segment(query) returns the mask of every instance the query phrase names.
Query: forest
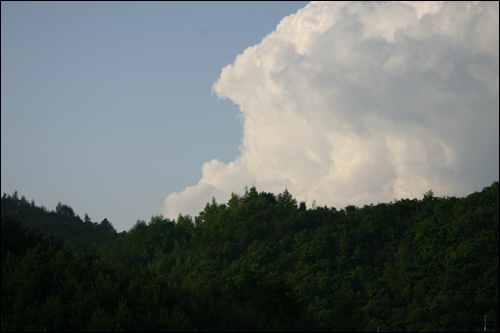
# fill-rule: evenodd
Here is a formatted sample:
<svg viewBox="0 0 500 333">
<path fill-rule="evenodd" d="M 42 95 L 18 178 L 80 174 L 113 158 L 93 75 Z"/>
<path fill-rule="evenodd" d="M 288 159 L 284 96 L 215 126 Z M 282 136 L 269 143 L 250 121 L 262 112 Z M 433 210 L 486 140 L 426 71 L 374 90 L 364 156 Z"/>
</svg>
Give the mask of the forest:
<svg viewBox="0 0 500 333">
<path fill-rule="evenodd" d="M 69 205 L 58 204 L 53 212 L 15 193 L 1 197 L 1 331 L 381 331 L 483 331 L 486 315 L 488 332 L 499 328 L 499 183 L 494 181 L 491 186 L 462 198 L 437 196 L 430 190 L 420 199 L 404 199 L 358 207 L 351 205 L 338 210 L 332 207 L 307 207 L 304 202 L 297 202 L 287 190 L 277 195 L 246 188 L 243 196 L 233 194 L 227 203 L 209 202 L 198 216 L 181 215 L 175 220 L 153 215 L 148 222 L 140 220 L 127 232 L 118 233 L 107 219 L 99 223 L 90 221 L 88 215 L 82 220 Z"/>
<path fill-rule="evenodd" d="M 69 249 L 74 253 L 81 252 L 92 247 L 100 248 L 105 244 L 110 234 L 116 234 L 116 231 L 112 225 L 106 218 L 99 223 L 91 221 L 90 217 L 86 213 L 83 221 L 69 205 L 58 203 L 54 211 L 48 211 L 45 206 L 37 207 L 33 199 L 30 203 L 23 195 L 20 198 L 16 190 L 11 196 L 4 193 L 1 199 L 1 212 L 2 216 L 11 212 L 18 212 L 24 225 L 29 226 L 40 227 L 48 236 L 51 235 L 58 239 L 62 239 Z"/>
</svg>

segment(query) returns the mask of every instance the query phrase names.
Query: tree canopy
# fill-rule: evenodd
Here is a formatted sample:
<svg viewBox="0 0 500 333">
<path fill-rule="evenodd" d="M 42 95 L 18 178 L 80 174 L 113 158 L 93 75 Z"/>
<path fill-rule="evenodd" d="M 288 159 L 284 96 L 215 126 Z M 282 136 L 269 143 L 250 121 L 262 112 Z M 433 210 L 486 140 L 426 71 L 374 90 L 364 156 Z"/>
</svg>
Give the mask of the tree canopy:
<svg viewBox="0 0 500 333">
<path fill-rule="evenodd" d="M 97 225 L 111 233 L 103 248 L 73 254 L 64 246 L 22 225 L 18 215 L 3 216 L 2 221 L 2 329 L 11 330 L 110 330 L 286 331 L 377 331 L 426 331 L 466 331 L 482 329 L 485 314 L 488 319 L 488 327 L 498 329 L 499 301 L 498 289 L 499 183 L 494 184 L 464 198 L 436 197 L 431 189 L 420 199 L 404 199 L 358 207 L 352 205 L 341 209 L 314 206 L 308 209 L 305 203 L 298 203 L 288 191 L 276 195 L 249 188 L 242 197 L 234 194 L 227 203 L 210 202 L 196 217 L 180 215 L 175 221 L 154 215 L 148 222 L 140 220 L 125 234 L 113 233 L 104 221 Z"/>
</svg>

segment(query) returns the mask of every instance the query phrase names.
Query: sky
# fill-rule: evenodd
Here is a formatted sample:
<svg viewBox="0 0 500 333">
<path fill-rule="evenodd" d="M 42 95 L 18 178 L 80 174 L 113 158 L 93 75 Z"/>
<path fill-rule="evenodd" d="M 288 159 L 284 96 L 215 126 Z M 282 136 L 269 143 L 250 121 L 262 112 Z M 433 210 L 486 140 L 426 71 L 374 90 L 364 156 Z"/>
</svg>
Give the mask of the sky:
<svg viewBox="0 0 500 333">
<path fill-rule="evenodd" d="M 1 2 L 1 191 L 10 194 L 15 191 L 52 210 L 59 201 L 72 207 L 82 217 L 86 212 L 94 222 L 107 218 L 118 231 L 130 229 L 137 220 L 161 214 L 174 220 L 179 214 L 197 215 L 212 198 L 224 204 L 232 193 L 243 194 L 245 186 L 279 194 L 286 189 L 299 201 L 337 207 L 384 202 L 404 198 L 419 198 L 431 188 L 437 196 L 464 196 L 499 180 L 499 11 L 498 2 L 222 2 L 161 2 Z"/>
</svg>

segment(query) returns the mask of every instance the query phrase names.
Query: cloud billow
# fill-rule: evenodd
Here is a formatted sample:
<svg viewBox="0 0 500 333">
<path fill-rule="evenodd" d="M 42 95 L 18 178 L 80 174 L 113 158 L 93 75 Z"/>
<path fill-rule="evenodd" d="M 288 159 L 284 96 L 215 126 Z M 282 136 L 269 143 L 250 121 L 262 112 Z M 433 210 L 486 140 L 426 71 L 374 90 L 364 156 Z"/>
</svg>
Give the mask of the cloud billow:
<svg viewBox="0 0 500 333">
<path fill-rule="evenodd" d="M 179 213 L 196 215 L 213 196 L 220 202 L 228 201 L 231 192 L 242 193 L 244 186 L 256 186 L 258 190 L 280 193 L 287 188 L 297 200 L 338 207 L 388 201 L 394 198 L 419 197 L 430 188 L 438 195 L 462 195 L 485 186 L 498 179 L 499 159 L 498 117 L 499 63 L 499 2 L 342 2 L 320 3 L 312 2 L 295 14 L 284 18 L 275 30 L 258 44 L 248 48 L 223 70 L 212 91 L 221 99 L 230 98 L 242 111 L 243 129 L 241 155 L 228 164 L 215 160 L 203 164 L 203 176 L 197 185 L 169 195 L 165 201 L 164 216 L 174 219 Z"/>
</svg>

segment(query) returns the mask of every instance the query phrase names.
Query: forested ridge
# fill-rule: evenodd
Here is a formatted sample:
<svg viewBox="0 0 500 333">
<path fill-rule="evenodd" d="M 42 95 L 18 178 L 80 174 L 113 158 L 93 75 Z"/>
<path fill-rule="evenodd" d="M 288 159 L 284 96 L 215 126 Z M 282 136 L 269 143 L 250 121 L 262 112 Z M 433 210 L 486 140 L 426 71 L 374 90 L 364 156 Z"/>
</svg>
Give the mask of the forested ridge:
<svg viewBox="0 0 500 333">
<path fill-rule="evenodd" d="M 494 182 L 491 186 L 462 198 L 434 196 L 432 190 L 425 193 L 422 200 L 406 199 L 357 207 L 349 206 L 339 210 L 327 207 L 306 207 L 304 202 L 299 203 L 286 191 L 278 195 L 249 188 L 242 197 L 234 194 L 227 203 L 218 203 L 213 199 L 197 217 L 180 216 L 175 221 L 154 215 L 149 222 L 139 221 L 126 233 L 118 234 L 108 226 L 106 243 L 83 250 L 68 248 L 67 241 L 45 236 L 43 230 L 25 226 L 25 215 L 4 210 L 5 194 L 2 200 L 1 250 L 2 284 L 1 328 L 6 331 L 194 331 L 377 331 L 414 331 L 482 331 L 486 314 L 489 328 L 498 330 L 499 304 L 498 282 L 499 270 L 499 182 Z"/>
<path fill-rule="evenodd" d="M 59 202 L 54 210 L 50 211 L 42 205 L 39 208 L 32 199 L 30 203 L 23 195 L 20 198 L 16 190 L 11 196 L 4 193 L 1 199 L 1 212 L 2 216 L 11 212 L 18 212 L 19 216 L 24 224 L 28 226 L 35 226 L 40 227 L 47 235 L 52 235 L 56 238 L 64 240 L 65 244 L 75 253 L 91 248 L 100 248 L 105 244 L 110 234 L 116 234 L 116 231 L 110 222 L 105 218 L 99 223 L 91 221 L 90 217 L 86 213 L 83 221 L 69 205 Z"/>
</svg>

